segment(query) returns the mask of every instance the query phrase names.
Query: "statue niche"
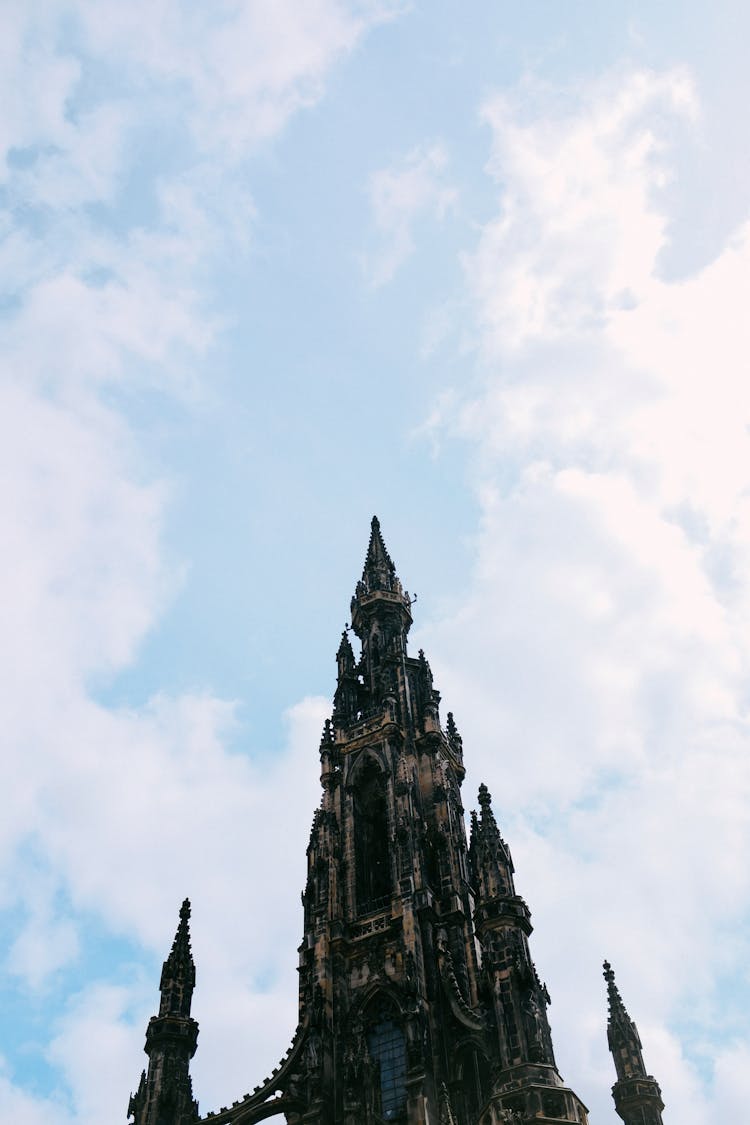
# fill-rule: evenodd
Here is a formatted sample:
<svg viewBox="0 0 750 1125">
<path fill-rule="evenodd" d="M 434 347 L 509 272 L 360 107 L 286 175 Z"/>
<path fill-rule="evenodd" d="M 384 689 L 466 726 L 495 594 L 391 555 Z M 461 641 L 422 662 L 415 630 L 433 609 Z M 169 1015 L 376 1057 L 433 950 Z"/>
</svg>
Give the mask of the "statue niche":
<svg viewBox="0 0 750 1125">
<path fill-rule="evenodd" d="M 355 859 L 356 899 L 358 912 L 375 909 L 391 896 L 391 874 L 389 836 L 385 778 L 374 760 L 368 759 L 361 770 L 354 793 Z"/>
</svg>

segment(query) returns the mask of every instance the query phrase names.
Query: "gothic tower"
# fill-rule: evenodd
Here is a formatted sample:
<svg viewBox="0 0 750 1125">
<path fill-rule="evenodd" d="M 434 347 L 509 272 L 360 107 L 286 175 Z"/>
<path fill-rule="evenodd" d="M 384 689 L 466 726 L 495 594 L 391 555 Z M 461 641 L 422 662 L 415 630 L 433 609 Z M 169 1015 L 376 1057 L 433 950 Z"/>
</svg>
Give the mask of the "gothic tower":
<svg viewBox="0 0 750 1125">
<path fill-rule="evenodd" d="M 607 985 L 609 1014 L 607 1032 L 609 1047 L 613 1056 L 617 1078 L 612 1090 L 616 1111 L 626 1125 L 662 1125 L 662 1111 L 664 1107 L 659 1086 L 656 1080 L 646 1072 L 639 1035 L 635 1023 L 630 1019 L 615 982 L 615 975 L 609 962 L 605 961 L 603 967 Z"/>
<path fill-rule="evenodd" d="M 513 858 L 497 824 L 489 791 L 482 784 L 467 843 L 461 788 L 465 775 L 462 740 L 451 712 L 441 722 L 440 700 L 425 653 L 407 654 L 413 601 L 400 582 L 374 517 L 362 575 L 351 601 L 351 627 L 344 632 L 336 655 L 337 679 L 331 718 L 325 722 L 320 745 L 321 804 L 314 814 L 307 853 L 303 940 L 299 948 L 299 1022 L 288 1051 L 270 1077 L 238 1101 L 201 1119 L 205 1125 L 250 1125 L 281 1114 L 290 1125 L 539 1125 L 588 1124 L 587 1109 L 557 1071 L 547 1014 L 550 998 L 530 956 L 530 910 L 515 888 Z M 129 1107 L 137 1125 L 190 1125 L 198 1119 L 187 1070 L 198 1032 L 189 1010 L 195 974 L 189 947 L 186 902 L 173 949 L 162 973 L 162 1006 L 148 1028 L 149 1069 Z M 658 1086 L 645 1076 L 636 1033 L 610 981 L 610 1041 L 618 1060 L 617 1108 L 627 1125 L 660 1125 Z"/>
<path fill-rule="evenodd" d="M 587 1110 L 557 1072 L 546 1011 L 550 999 L 531 959 L 528 941 L 532 929 L 529 910 L 515 889 L 512 856 L 500 834 L 486 786 L 479 791 L 480 814 L 472 816 L 471 844 L 467 845 L 461 790 L 464 774 L 462 741 L 451 713 L 441 725 L 440 698 L 423 651 L 411 658 L 406 647 L 414 604 L 399 579 L 374 518 L 362 576 L 351 602 L 351 629 L 361 648 L 357 656 L 345 631 L 336 655 L 337 678 L 332 717 L 325 723 L 320 748 L 322 801 L 314 816 L 307 853 L 308 873 L 304 895 L 304 935 L 300 950 L 299 1025 L 289 1052 L 271 1078 L 235 1105 L 209 1117 L 213 1125 L 247 1125 L 283 1110 L 289 1125 L 428 1125 L 494 1125 L 501 1122 L 587 1122 Z"/>
<path fill-rule="evenodd" d="M 142 1073 L 138 1090 L 129 1100 L 128 1117 L 134 1115 L 135 1125 L 194 1125 L 199 1119 L 197 1102 L 193 1100 L 189 1063 L 196 1050 L 198 1025 L 190 1015 L 192 995 L 195 984 L 195 968 L 191 952 L 189 928 L 190 902 L 185 898 L 180 911 L 180 920 L 171 950 L 162 970 L 160 985 L 161 998 L 158 1016 L 152 1017 L 147 1028 L 145 1050 L 149 1057 L 148 1072 Z"/>
</svg>

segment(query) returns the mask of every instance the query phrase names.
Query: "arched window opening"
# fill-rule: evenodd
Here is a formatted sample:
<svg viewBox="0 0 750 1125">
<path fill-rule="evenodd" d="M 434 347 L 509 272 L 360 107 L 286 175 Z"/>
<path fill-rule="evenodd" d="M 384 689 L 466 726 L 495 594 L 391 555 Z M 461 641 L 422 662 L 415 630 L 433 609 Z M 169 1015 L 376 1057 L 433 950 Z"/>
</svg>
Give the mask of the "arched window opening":
<svg viewBox="0 0 750 1125">
<path fill-rule="evenodd" d="M 391 881 L 387 807 L 385 789 L 385 779 L 375 763 L 371 760 L 365 765 L 356 789 L 354 803 L 355 831 L 355 869 L 357 906 L 359 911 L 372 910 L 385 903 L 390 896 Z"/>
<path fill-rule="evenodd" d="M 384 997 L 369 1007 L 366 1019 L 366 1036 L 368 1051 L 377 1074 L 375 1086 L 375 1111 L 384 1122 L 405 1121 L 406 1101 L 406 1074 L 407 1066 L 405 1036 L 393 1007 Z"/>
<path fill-rule="evenodd" d="M 474 1046 L 468 1045 L 460 1051 L 457 1071 L 460 1089 L 459 1097 L 455 1100 L 459 1103 L 459 1115 L 462 1125 L 474 1125 L 487 1097 L 489 1089 L 489 1070 L 486 1058 Z"/>
<path fill-rule="evenodd" d="M 440 894 L 442 877 L 440 855 L 440 843 L 439 834 L 431 823 L 425 831 L 424 842 L 425 873 L 429 884 L 436 892 Z"/>
</svg>

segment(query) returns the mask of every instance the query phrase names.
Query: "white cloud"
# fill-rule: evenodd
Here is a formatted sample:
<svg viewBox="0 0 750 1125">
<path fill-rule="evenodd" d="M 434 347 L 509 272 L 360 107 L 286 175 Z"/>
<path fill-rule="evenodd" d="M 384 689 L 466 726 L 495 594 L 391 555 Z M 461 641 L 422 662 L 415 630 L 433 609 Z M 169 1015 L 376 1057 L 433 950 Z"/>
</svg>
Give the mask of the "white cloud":
<svg viewBox="0 0 750 1125">
<path fill-rule="evenodd" d="M 8 1076 L 5 1061 L 0 1058 L 0 1112 L 4 1120 L 11 1121 L 20 1125 L 47 1125 L 51 1119 L 63 1125 L 73 1125 L 68 1106 L 62 1098 L 54 1096 L 48 1098 L 36 1096 L 16 1086 Z"/>
<path fill-rule="evenodd" d="M 101 934 L 120 937 L 160 958 L 167 954 L 182 896 L 194 898 L 194 940 L 199 967 L 196 1013 L 205 1021 L 197 1072 L 206 1106 L 247 1082 L 246 1057 L 271 1068 L 296 1022 L 292 977 L 277 985 L 276 965 L 294 965 L 307 832 L 318 789 L 313 763 L 324 712 L 320 700 L 305 700 L 288 713 L 288 745 L 271 765 L 227 750 L 235 707 L 208 694 L 159 697 L 134 710 L 103 706 L 90 688 L 130 664 L 180 585 L 181 573 L 168 559 L 162 536 L 170 489 L 144 471 L 142 451 L 110 388 L 155 385 L 168 394 L 201 394 L 202 360 L 221 327 L 211 310 L 210 270 L 215 254 L 229 244 L 246 250 L 255 215 L 244 162 L 252 146 L 279 131 L 292 113 L 320 98 L 330 67 L 396 7 L 386 4 L 223 4 L 207 12 L 165 0 L 156 4 L 6 4 L 0 50 L 2 194 L 0 428 L 0 495 L 5 533 L 0 560 L 4 737 L 0 784 L 6 797 L 0 829 L 0 902 L 11 929 L 4 967 L 34 992 L 52 989 L 56 974 L 86 951 L 91 919 Z M 151 979 L 92 980 L 50 1024 L 49 1064 L 59 1072 L 66 1101 L 28 1094 L 8 1069 L 0 1074 L 0 1116 L 29 1125 L 53 1119 L 81 1125 L 123 1117 L 142 1065 L 141 1036 L 157 1000 L 158 970 Z M 136 202 L 127 198 L 144 148 L 170 139 Z M 231 1053 L 231 1036 L 242 1026 L 248 1053 Z M 237 886 L 237 858 L 247 857 L 248 885 Z M 264 864 L 271 839 L 276 863 Z"/>
<path fill-rule="evenodd" d="M 712 1087 L 699 1077 L 697 1056 L 679 1045 L 686 1010 L 707 1028 L 720 1023 L 719 976 L 740 971 L 743 944 L 731 940 L 717 956 L 717 930 L 731 935 L 750 904 L 747 721 L 750 414 L 747 386 L 748 327 L 739 304 L 750 264 L 750 238 L 744 228 L 713 262 L 691 277 L 665 281 L 658 268 L 670 227 L 663 187 L 669 173 L 669 144 L 697 119 L 696 95 L 684 73 L 618 75 L 567 100 L 494 99 L 484 112 L 493 134 L 489 173 L 499 186 L 498 210 L 464 264 L 476 321 L 484 387 L 455 407 L 459 431 L 476 447 L 475 480 L 483 515 L 473 586 L 458 615 L 438 625 L 432 665 L 463 729 L 472 788 L 483 778 L 493 791 L 519 868 L 518 885 L 536 913 L 535 953 L 553 992 L 552 1024 L 562 1070 L 590 1103 L 594 1116 L 612 1114 L 599 963 L 607 955 L 620 971 L 625 999 L 641 1030 L 647 1065 L 660 1081 L 669 1110 L 691 1125 L 722 1117 L 723 1100 L 749 1096 L 746 1077 L 725 1093 L 720 1060 Z"/>
<path fill-rule="evenodd" d="M 255 1082 L 278 1061 L 296 1024 L 296 1010 L 289 968 L 294 964 L 299 925 L 299 893 L 305 879 L 305 846 L 319 787 L 310 759 L 329 703 L 307 699 L 289 711 L 287 747 L 274 763 L 252 764 L 245 755 L 228 756 L 219 739 L 223 719 L 214 700 L 157 700 L 148 715 L 111 714 L 85 706 L 85 713 L 69 722 L 70 732 L 44 764 L 45 782 L 55 798 L 44 802 L 44 825 L 37 827 L 39 847 L 71 899 L 75 918 L 93 912 L 114 932 L 146 945 L 160 960 L 169 951 L 182 895 L 190 894 L 193 904 L 192 934 L 199 979 L 192 1009 L 202 1025 L 200 1049 L 192 1071 L 205 1110 L 243 1092 L 248 1081 L 247 1058 L 254 1059 Z M 125 985 L 93 980 L 71 999 L 65 1012 L 53 1020 L 48 1059 L 60 1070 L 70 1094 L 75 1121 L 83 1125 L 121 1116 L 146 1060 L 141 1049 L 145 1023 L 158 1006 L 158 973 L 130 975 Z M 248 882 L 237 884 L 238 857 L 245 857 Z M 92 1073 L 90 1043 L 97 1042 L 97 1064 Z M 28 954 L 34 953 L 27 934 L 19 940 Z M 277 966 L 284 965 L 285 977 L 276 979 Z M 274 864 L 262 862 L 272 852 Z M 54 941 L 54 926 L 46 934 Z"/>
<path fill-rule="evenodd" d="M 279 131 L 292 113 L 319 100 L 330 68 L 337 59 L 353 49 L 365 31 L 398 13 L 403 5 L 386 0 L 352 4 L 333 0 L 312 0 L 303 6 L 287 0 L 253 0 L 252 4 L 226 0 L 209 11 L 175 0 L 160 0 L 156 8 L 112 3 L 80 7 L 78 12 L 89 47 L 98 55 L 121 60 L 124 51 L 125 66 L 136 68 L 140 81 L 144 73 L 172 87 L 182 83 L 188 87 L 187 119 L 199 146 L 212 152 L 220 151 L 224 160 L 241 157 L 250 145 Z"/>
<path fill-rule="evenodd" d="M 449 158 L 443 144 L 418 147 L 397 163 L 374 173 L 370 183 L 370 197 L 374 221 L 381 244 L 375 252 L 365 258 L 365 271 L 372 286 L 379 286 L 388 283 L 414 251 L 414 226 L 426 214 L 441 221 L 445 214 L 456 202 L 458 192 L 444 180 Z"/>
</svg>

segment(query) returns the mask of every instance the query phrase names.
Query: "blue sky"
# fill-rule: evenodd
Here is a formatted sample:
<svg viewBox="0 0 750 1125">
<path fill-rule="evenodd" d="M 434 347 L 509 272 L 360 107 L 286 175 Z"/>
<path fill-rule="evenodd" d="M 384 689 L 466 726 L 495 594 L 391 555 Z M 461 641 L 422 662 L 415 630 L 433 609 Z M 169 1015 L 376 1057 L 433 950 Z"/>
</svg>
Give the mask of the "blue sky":
<svg viewBox="0 0 750 1125">
<path fill-rule="evenodd" d="M 741 1116 L 750 1093 L 748 1048 L 750 467 L 747 292 L 750 249 L 747 41 L 750 19 L 742 3 L 477 4 L 370 2 L 13 3 L 1 8 L 0 239 L 2 584 L 5 819 L 0 827 L 0 1117 L 24 1124 L 87 1125 L 122 1118 L 145 1059 L 141 1042 L 183 896 L 192 897 L 201 1041 L 192 1072 L 203 1112 L 229 1102 L 259 1082 L 285 1050 L 296 1019 L 295 977 L 304 851 L 318 788 L 317 742 L 333 689 L 334 655 L 376 511 L 402 579 L 418 595 L 413 647 L 423 646 L 465 740 L 468 808 L 480 780 L 489 785 L 535 922 L 534 955 L 552 996 L 551 1023 L 560 1068 L 600 1122 L 614 1122 L 601 961 L 609 956 L 673 1120 L 689 1125 Z"/>
</svg>

